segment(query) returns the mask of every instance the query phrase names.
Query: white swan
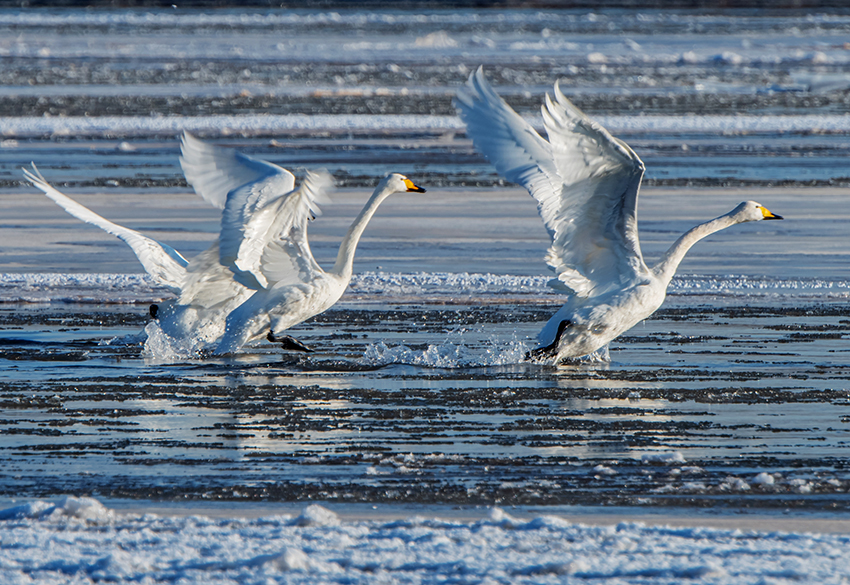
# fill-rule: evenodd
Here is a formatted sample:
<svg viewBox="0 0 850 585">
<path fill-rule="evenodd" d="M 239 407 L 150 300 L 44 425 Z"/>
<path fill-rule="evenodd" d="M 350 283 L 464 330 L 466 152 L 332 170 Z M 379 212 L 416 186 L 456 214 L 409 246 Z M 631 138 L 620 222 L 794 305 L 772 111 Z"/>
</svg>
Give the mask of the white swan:
<svg viewBox="0 0 850 585">
<path fill-rule="evenodd" d="M 308 172 L 300 187 L 294 190 L 295 176 L 279 166 L 247 156 L 232 149 L 207 144 L 183 132 L 180 161 L 186 177 L 197 193 L 211 204 L 222 209 L 221 231 L 218 239 L 208 249 L 189 261 L 173 248 L 106 219 L 64 195 L 49 184 L 34 165 L 32 172 L 24 168 L 25 177 L 67 212 L 120 238 L 132 248 L 148 274 L 179 297 L 152 310 L 164 332 L 172 338 L 192 341 L 192 350 L 216 346 L 232 351 L 263 336 L 282 344 L 285 349 L 309 350 L 291 337 L 274 335 L 329 308 L 339 299 L 351 278 L 354 250 L 365 227 L 380 203 L 393 192 L 426 192 L 401 174 L 386 175 L 341 243 L 337 264 L 326 274 L 313 258 L 306 235 L 307 222 L 320 213 L 318 206 L 331 182 L 329 174 Z"/>
<path fill-rule="evenodd" d="M 226 315 L 255 292 L 239 282 L 230 266 L 220 261 L 220 237 L 208 249 L 189 261 L 173 248 L 130 229 L 111 222 L 60 192 L 47 182 L 33 163 L 31 171 L 24 169 L 24 174 L 29 181 L 74 217 L 97 226 L 128 244 L 134 252 L 148 274 L 161 285 L 177 295 L 176 299 L 151 307 L 151 313 L 156 317 L 163 332 L 175 340 L 190 341 L 190 349 L 196 349 L 217 340 L 223 333 Z M 222 223 L 239 215 L 249 215 L 254 207 L 265 204 L 292 191 L 295 177 L 287 170 L 270 163 L 249 157 L 234 150 L 207 144 L 185 132 L 182 137 L 180 161 L 187 179 L 199 195 L 213 205 L 222 209 Z M 222 228 L 222 235 L 230 235 L 233 231 Z M 228 206 L 228 195 L 234 193 Z"/>
<path fill-rule="evenodd" d="M 547 94 L 542 114 L 549 141 L 543 138 L 493 91 L 480 67 L 459 91 L 455 104 L 477 149 L 485 155 L 505 179 L 523 185 L 538 202 L 538 211 L 552 240 L 545 260 L 558 277 L 549 284 L 571 295 L 565 305 L 549 320 L 538 336 L 539 347 L 530 354 L 536 359 L 556 363 L 591 354 L 656 311 L 663 303 L 668 285 L 686 252 L 700 239 L 737 223 L 781 218 L 754 201 L 743 202 L 729 213 L 696 227 L 683 234 L 651 269 L 644 262 L 639 245 L 636 206 L 644 165 L 631 148 L 581 112 L 561 92 L 556 82 L 554 102 Z"/>
<path fill-rule="evenodd" d="M 248 286 L 257 289 L 253 295 L 227 316 L 225 333 L 216 349 L 216 354 L 230 353 L 251 342 L 264 337 L 275 342 L 278 334 L 303 321 L 326 310 L 338 301 L 351 279 L 355 250 L 364 229 L 382 201 L 392 194 L 402 192 L 426 192 L 403 175 L 391 173 L 381 181 L 343 239 L 333 268 L 326 272 L 315 261 L 309 247 L 306 231 L 308 211 L 323 185 L 318 179 L 314 184 L 308 181 L 291 195 L 256 211 L 242 229 L 243 235 L 233 262 L 240 279 Z M 289 344 L 298 342 L 287 337 Z M 285 206 L 289 208 L 286 213 L 281 212 Z M 298 201 L 289 201 L 298 196 Z"/>
</svg>

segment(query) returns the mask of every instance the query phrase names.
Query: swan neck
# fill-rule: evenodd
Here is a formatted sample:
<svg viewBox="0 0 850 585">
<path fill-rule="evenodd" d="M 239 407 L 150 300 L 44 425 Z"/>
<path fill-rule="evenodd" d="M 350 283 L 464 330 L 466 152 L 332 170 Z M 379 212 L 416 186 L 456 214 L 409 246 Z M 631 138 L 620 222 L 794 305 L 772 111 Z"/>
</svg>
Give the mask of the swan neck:
<svg viewBox="0 0 850 585">
<path fill-rule="evenodd" d="M 359 214 L 352 223 L 341 243 L 332 272 L 341 277 L 348 279 L 352 275 L 354 255 L 360 239 L 365 228 L 377 209 L 381 202 L 393 192 L 382 182 L 375 190 Z"/>
<path fill-rule="evenodd" d="M 708 236 L 739 222 L 731 216 L 731 214 L 727 214 L 694 227 L 686 232 L 672 245 L 653 269 L 656 276 L 667 285 L 675 274 L 676 270 L 686 254 L 694 244 Z"/>
</svg>

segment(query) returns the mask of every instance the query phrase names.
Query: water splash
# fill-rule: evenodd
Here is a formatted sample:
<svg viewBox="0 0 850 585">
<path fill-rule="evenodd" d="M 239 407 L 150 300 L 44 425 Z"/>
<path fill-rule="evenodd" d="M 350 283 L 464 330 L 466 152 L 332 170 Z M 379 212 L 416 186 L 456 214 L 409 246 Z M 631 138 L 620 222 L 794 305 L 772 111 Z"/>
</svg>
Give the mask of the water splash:
<svg viewBox="0 0 850 585">
<path fill-rule="evenodd" d="M 491 338 L 485 346 L 478 348 L 470 347 L 460 339 L 457 343 L 449 340 L 440 344 L 430 344 L 424 349 L 414 349 L 405 345 L 389 346 L 383 342 L 369 345 L 359 363 L 370 366 L 381 365 L 400 364 L 440 368 L 454 368 L 499 366 L 523 363 L 529 349 L 528 345 L 514 335 L 508 340 Z"/>
<path fill-rule="evenodd" d="M 189 337 L 173 337 L 164 332 L 157 321 L 152 321 L 143 329 L 147 337 L 144 344 L 142 355 L 146 362 L 157 364 L 177 362 L 201 357 L 202 345 L 197 338 Z"/>
</svg>

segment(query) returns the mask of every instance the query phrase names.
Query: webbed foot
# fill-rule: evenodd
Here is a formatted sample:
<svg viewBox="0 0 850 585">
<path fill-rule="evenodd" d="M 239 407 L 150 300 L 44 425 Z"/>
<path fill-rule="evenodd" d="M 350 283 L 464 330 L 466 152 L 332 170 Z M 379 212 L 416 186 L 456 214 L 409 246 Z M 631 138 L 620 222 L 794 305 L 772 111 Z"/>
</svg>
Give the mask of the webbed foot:
<svg viewBox="0 0 850 585">
<path fill-rule="evenodd" d="M 559 324 L 557 332 L 554 341 L 549 345 L 532 350 L 526 353 L 524 357 L 525 360 L 537 360 L 545 358 L 551 358 L 556 356 L 560 340 L 567 327 L 571 325 L 571 321 L 567 320 L 563 320 Z"/>
<path fill-rule="evenodd" d="M 267 340 L 273 343 L 280 343 L 283 349 L 291 351 L 313 352 L 314 350 L 305 345 L 294 338 L 290 336 L 276 337 L 271 330 L 267 335 Z"/>
</svg>

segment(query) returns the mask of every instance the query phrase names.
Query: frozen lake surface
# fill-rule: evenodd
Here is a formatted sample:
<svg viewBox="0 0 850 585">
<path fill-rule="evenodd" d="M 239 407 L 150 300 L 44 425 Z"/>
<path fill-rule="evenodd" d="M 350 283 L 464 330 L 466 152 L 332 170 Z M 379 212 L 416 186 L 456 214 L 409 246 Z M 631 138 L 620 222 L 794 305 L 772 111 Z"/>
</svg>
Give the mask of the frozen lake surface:
<svg viewBox="0 0 850 585">
<path fill-rule="evenodd" d="M 612 583 L 839 581 L 845 577 L 850 477 L 850 402 L 847 166 L 850 15 L 790 12 L 701 15 L 694 12 L 485 10 L 407 11 L 0 11 L 0 108 L 0 375 L 0 582 L 32 582 L 432 582 L 448 575 L 462 582 L 561 582 L 580 578 Z M 218 233 L 219 213 L 190 192 L 180 172 L 178 135 L 183 129 L 292 169 L 326 167 L 338 181 L 332 203 L 310 227 L 312 250 L 324 266 L 380 176 L 391 170 L 405 173 L 429 192 L 394 196 L 382 205 L 358 248 L 353 282 L 338 306 L 292 330 L 317 353 L 300 357 L 264 343 L 227 358 L 186 357 L 159 347 L 146 307 L 170 295 L 149 280 L 125 244 L 69 216 L 21 180 L 20 168 L 34 161 L 49 181 L 98 213 L 193 255 L 205 249 Z M 539 104 L 557 78 L 568 97 L 632 146 L 648 166 L 639 209 L 642 251 L 651 263 L 685 230 L 753 198 L 787 220 L 737 226 L 702 241 L 688 254 L 661 310 L 610 345 L 611 362 L 554 369 L 522 362 L 533 338 L 563 299 L 546 286 L 546 236 L 532 200 L 522 189 L 503 183 L 467 139 L 450 101 L 458 87 L 479 64 L 518 112 L 539 125 Z"/>
</svg>

